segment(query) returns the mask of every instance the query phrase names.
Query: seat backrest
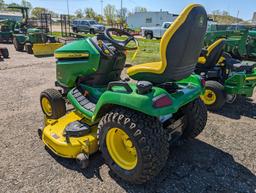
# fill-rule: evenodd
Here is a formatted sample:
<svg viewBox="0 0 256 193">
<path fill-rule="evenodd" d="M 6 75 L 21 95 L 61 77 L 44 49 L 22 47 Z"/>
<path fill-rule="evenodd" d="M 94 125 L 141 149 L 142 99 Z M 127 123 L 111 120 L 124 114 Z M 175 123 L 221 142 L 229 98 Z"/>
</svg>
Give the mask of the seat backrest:
<svg viewBox="0 0 256 193">
<path fill-rule="evenodd" d="M 212 68 L 217 64 L 219 60 L 222 55 L 225 43 L 225 40 L 226 39 L 222 38 L 216 41 L 207 48 L 207 52 L 208 50 L 206 57 L 206 62 L 205 64 L 201 64 L 206 68 Z"/>
<path fill-rule="evenodd" d="M 201 5 L 196 4 L 192 4 L 187 6 L 170 27 L 164 34 L 161 41 L 160 46 L 160 50 L 162 62 L 161 70 L 163 74 L 163 79 L 176 80 L 180 80 L 185 78 L 194 72 L 195 67 L 203 45 L 203 39 L 206 32 L 207 24 L 207 14 L 205 10 Z"/>
</svg>

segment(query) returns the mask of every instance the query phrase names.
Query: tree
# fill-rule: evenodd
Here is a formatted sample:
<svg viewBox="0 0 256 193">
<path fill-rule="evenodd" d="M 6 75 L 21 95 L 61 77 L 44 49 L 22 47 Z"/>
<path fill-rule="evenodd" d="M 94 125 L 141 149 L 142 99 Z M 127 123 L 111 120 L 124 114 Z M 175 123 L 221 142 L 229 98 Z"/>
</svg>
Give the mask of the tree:
<svg viewBox="0 0 256 193">
<path fill-rule="evenodd" d="M 5 4 L 4 0 L 0 0 L 0 10 L 6 9 L 5 8 Z"/>
<path fill-rule="evenodd" d="M 75 11 L 75 14 L 76 18 L 83 18 L 84 14 L 83 16 L 83 12 L 82 9 L 79 9 Z"/>
<path fill-rule="evenodd" d="M 147 8 L 143 7 L 135 7 L 134 12 L 147 12 Z"/>
<path fill-rule="evenodd" d="M 115 16 L 116 10 L 116 9 L 114 5 L 112 5 L 108 4 L 104 9 L 104 14 L 106 18 L 108 24 L 113 24 L 115 20 L 116 14 Z"/>
<path fill-rule="evenodd" d="M 42 13 L 48 13 L 48 10 L 46 8 L 40 7 L 36 7 L 32 9 L 31 14 L 33 16 L 37 18 L 40 18 Z"/>
<path fill-rule="evenodd" d="M 95 18 L 98 23 L 103 23 L 104 19 L 102 15 L 97 15 L 96 18 Z"/>
<path fill-rule="evenodd" d="M 26 7 L 30 8 L 28 9 L 31 10 L 32 9 L 32 5 L 29 1 L 25 0 L 22 0 L 21 2 L 21 6 Z"/>
<path fill-rule="evenodd" d="M 88 18 L 95 19 L 96 17 L 96 12 L 91 8 L 87 8 L 83 11 L 85 12 L 85 17 Z"/>
</svg>

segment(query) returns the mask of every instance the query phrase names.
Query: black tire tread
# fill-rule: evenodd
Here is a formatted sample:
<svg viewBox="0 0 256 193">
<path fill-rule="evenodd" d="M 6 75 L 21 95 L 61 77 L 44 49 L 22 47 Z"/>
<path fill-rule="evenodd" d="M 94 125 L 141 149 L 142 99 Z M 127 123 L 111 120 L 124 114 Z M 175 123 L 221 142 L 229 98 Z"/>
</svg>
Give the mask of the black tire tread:
<svg viewBox="0 0 256 193">
<path fill-rule="evenodd" d="M 206 125 L 207 121 L 207 109 L 205 105 L 202 100 L 198 98 L 194 101 L 188 104 L 185 110 L 184 111 L 185 115 L 187 118 L 187 126 L 184 131 L 183 136 L 183 138 L 187 139 L 190 138 L 194 138 L 196 137 L 202 132 Z"/>
<path fill-rule="evenodd" d="M 142 113 L 120 107 L 112 109 L 112 110 L 104 116 L 102 118 L 99 124 L 98 137 L 101 144 L 103 139 L 101 138 L 104 127 L 107 123 L 112 122 L 119 123 L 129 129 L 132 124 L 134 123 L 138 126 L 134 128 L 133 127 L 132 132 L 135 133 L 137 129 L 141 130 L 141 135 L 135 137 L 139 147 L 142 153 L 142 163 L 141 174 L 137 175 L 132 178 L 126 176 L 119 173 L 118 175 L 125 180 L 133 183 L 140 184 L 144 183 L 150 180 L 158 174 L 162 169 L 164 167 L 168 157 L 169 151 L 168 134 L 163 128 L 161 123 L 157 118 L 148 116 Z M 111 163 L 107 162 L 107 163 L 112 170 L 114 170 Z M 102 145 L 100 145 L 100 149 L 104 148 Z M 144 138 L 144 142 L 142 141 Z"/>
<path fill-rule="evenodd" d="M 1 48 L 1 51 L 3 58 L 9 58 L 9 52 L 7 48 Z"/>
</svg>

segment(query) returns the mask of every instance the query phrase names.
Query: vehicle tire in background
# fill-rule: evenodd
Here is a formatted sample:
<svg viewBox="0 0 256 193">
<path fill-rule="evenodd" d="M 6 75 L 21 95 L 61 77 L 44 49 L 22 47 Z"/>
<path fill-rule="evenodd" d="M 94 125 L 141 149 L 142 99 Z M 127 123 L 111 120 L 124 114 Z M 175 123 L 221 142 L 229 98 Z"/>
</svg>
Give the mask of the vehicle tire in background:
<svg viewBox="0 0 256 193">
<path fill-rule="evenodd" d="M 19 43 L 16 38 L 13 38 L 13 42 L 15 49 L 15 50 L 20 52 L 24 50 L 24 45 Z"/>
<path fill-rule="evenodd" d="M 147 33 L 149 34 L 146 34 L 146 39 L 153 39 L 153 35 L 151 33 Z"/>
<path fill-rule="evenodd" d="M 9 52 L 7 48 L 1 48 L 0 50 L 2 54 L 3 58 L 9 58 Z"/>
<path fill-rule="evenodd" d="M 78 33 L 78 29 L 75 27 L 72 29 L 74 33 Z"/>
<path fill-rule="evenodd" d="M 29 54 L 33 54 L 32 44 L 26 44 L 25 47 L 26 52 Z"/>
<path fill-rule="evenodd" d="M 98 137 L 100 150 L 107 164 L 113 172 L 123 179 L 132 183 L 141 184 L 149 181 L 159 173 L 165 165 L 169 152 L 168 134 L 163 128 L 161 122 L 155 117 L 151 117 L 139 112 L 123 108 L 117 108 L 112 110 L 104 116 L 102 118 L 99 124 Z"/>
<path fill-rule="evenodd" d="M 94 29 L 90 29 L 90 34 L 95 34 L 95 30 Z"/>
<path fill-rule="evenodd" d="M 205 90 L 205 91 L 204 95 L 201 95 L 201 98 L 202 100 L 205 104 L 208 110 L 212 111 L 216 111 L 222 108 L 224 105 L 226 101 L 226 94 L 223 85 L 216 81 L 208 80 L 210 81 L 206 81 Z"/>
<path fill-rule="evenodd" d="M 66 108 L 65 101 L 59 91 L 55 89 L 47 89 L 42 92 L 40 96 L 40 102 L 41 108 L 46 117 L 50 119 L 57 119 L 65 115 L 66 113 Z"/>
</svg>

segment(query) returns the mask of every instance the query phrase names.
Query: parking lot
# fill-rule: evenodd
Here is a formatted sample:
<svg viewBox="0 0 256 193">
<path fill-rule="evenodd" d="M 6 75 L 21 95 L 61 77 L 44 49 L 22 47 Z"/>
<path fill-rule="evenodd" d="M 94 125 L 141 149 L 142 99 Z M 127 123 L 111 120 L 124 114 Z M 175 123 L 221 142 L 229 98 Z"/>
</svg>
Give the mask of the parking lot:
<svg viewBox="0 0 256 193">
<path fill-rule="evenodd" d="M 231 192 L 246 192 L 251 193 L 256 192 L 256 92 L 252 98 L 238 98 L 234 104 L 225 106 L 220 112 L 208 114 L 208 122 L 205 130 L 197 139 L 185 142 L 183 145 L 172 147 L 168 162 L 162 172 L 152 182 L 142 185 L 132 185 L 120 179 L 112 173 L 105 164 L 99 153 L 91 157 L 91 164 L 89 168 L 83 171 L 79 169 L 74 161 L 57 157 L 47 151 L 37 135 L 37 129 L 43 122 L 43 116 L 39 103 L 39 96 L 41 91 L 54 86 L 55 76 L 55 61 L 54 57 L 46 58 L 36 58 L 30 54 L 14 52 L 13 45 L 0 45 L 9 47 L 10 58 L 0 63 L 0 82 L 1 86 L 0 99 L 0 192 L 20 192 L 95 192 L 99 193 L 122 192 L 136 193 L 143 192 L 147 193 L 164 192 L 192 192 L 196 193 L 203 192 Z"/>
</svg>

